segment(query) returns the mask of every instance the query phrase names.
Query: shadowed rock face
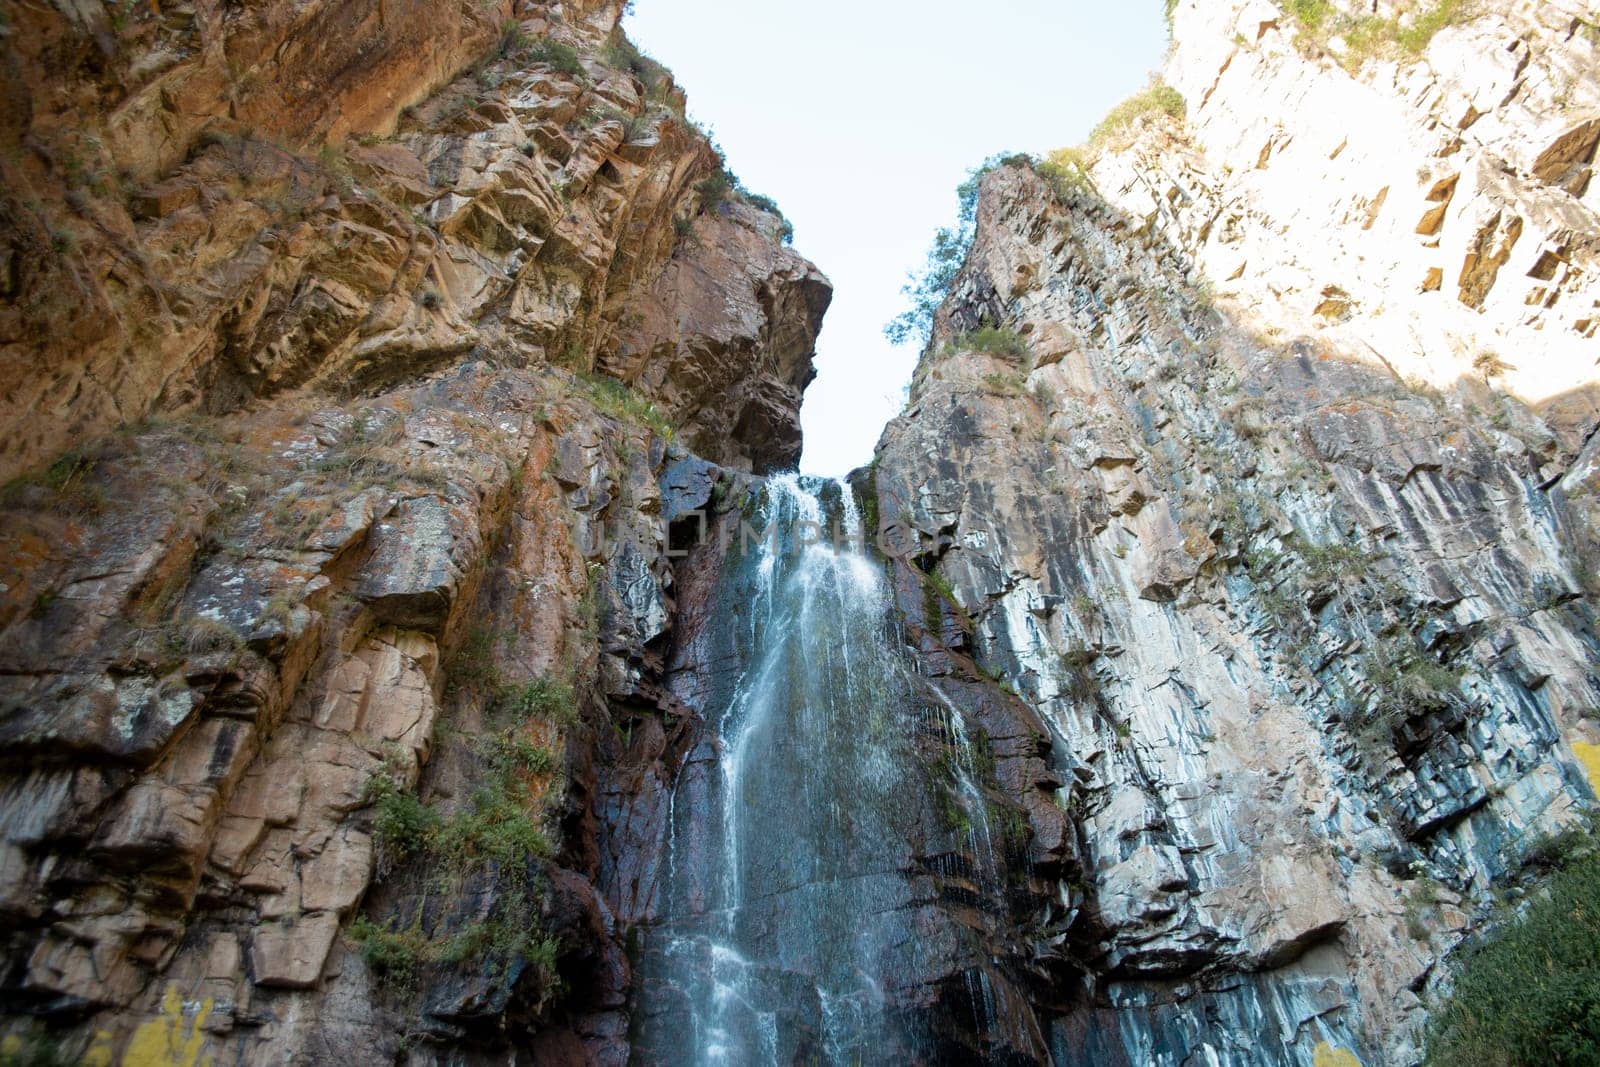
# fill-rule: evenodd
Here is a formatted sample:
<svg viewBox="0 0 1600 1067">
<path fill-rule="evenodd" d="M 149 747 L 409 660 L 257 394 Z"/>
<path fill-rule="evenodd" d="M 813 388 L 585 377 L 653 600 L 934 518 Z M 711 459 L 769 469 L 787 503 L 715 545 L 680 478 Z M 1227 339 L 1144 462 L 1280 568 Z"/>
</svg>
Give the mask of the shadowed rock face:
<svg viewBox="0 0 1600 1067">
<path fill-rule="evenodd" d="M 790 465 L 799 453 L 798 410 L 830 286 L 783 238 L 782 220 L 738 200 L 704 203 L 693 187 L 721 166 L 666 74 L 612 34 L 621 4 L 381 5 L 357 2 L 289 6 L 133 5 L 113 22 L 97 8 L 8 12 L 0 236 L 0 468 L 11 481 L 0 500 L 0 1011 L 4 1030 L 104 1062 L 134 1061 L 176 1033 L 212 1062 L 502 1062 L 514 1048 L 540 1062 L 623 1062 L 629 1053 L 630 935 L 598 888 L 610 859 L 603 788 L 632 741 L 673 736 L 693 713 L 662 685 L 664 657 L 677 617 L 668 535 L 674 517 L 734 493 L 739 472 Z"/>
<path fill-rule="evenodd" d="M 814 266 L 774 240 L 769 215 L 739 206 L 732 217 L 702 217 L 655 283 L 621 323 L 617 353 L 603 360 L 602 370 L 646 389 L 678 417 L 684 442 L 698 454 L 724 465 L 764 473 L 795 468 L 800 458 L 801 436 L 797 416 L 802 392 L 814 376 L 812 361 L 814 342 L 832 295 L 828 282 Z"/>
<path fill-rule="evenodd" d="M 684 581 L 670 676 L 672 692 L 704 714 L 677 754 L 679 773 L 643 776 L 613 790 L 608 819 L 620 859 L 601 882 L 619 920 L 641 924 L 634 1047 L 641 1062 L 950 1061 L 1037 1062 L 1050 1055 L 1029 1004 L 1053 999 L 1052 983 L 1072 976 L 1065 957 L 1030 944 L 1029 924 L 1048 910 L 1047 879 L 1076 868 L 1077 843 L 1061 834 L 1065 820 L 1050 791 L 1063 785 L 1045 768 L 1046 728 L 1024 704 L 975 679 L 970 662 L 950 656 L 920 617 L 907 628 L 893 623 L 898 603 L 924 603 L 924 591 L 904 565 L 883 559 L 868 546 L 853 486 L 788 476 L 771 480 L 719 528 Z M 838 543 L 807 544 L 806 522 L 839 530 Z M 1030 846 L 1029 819 L 1042 828 Z M 938 681 L 925 675 L 938 659 Z"/>
</svg>

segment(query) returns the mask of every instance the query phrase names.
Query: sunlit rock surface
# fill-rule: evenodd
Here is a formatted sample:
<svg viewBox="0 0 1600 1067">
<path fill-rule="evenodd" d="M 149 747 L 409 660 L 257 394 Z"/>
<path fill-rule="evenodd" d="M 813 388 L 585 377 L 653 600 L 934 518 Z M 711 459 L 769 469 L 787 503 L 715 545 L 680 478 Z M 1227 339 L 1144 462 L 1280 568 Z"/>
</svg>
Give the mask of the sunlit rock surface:
<svg viewBox="0 0 1600 1067">
<path fill-rule="evenodd" d="M 1593 560 L 1596 200 L 1591 182 L 1596 42 L 1556 6 L 1515 5 L 1437 34 L 1418 63 L 1370 62 L 1354 78 L 1329 57 L 1308 55 L 1289 14 L 1260 4 L 1179 4 L 1166 78 L 1187 96 L 1189 123 L 1147 120 L 1098 155 L 1081 187 L 1059 196 L 1025 166 L 1002 167 L 983 182 L 975 244 L 944 306 L 903 414 L 886 429 L 872 473 L 884 536 L 918 543 L 917 566 L 954 594 L 923 639 L 967 651 L 1047 721 L 1084 874 L 1062 885 L 1069 911 L 1059 952 L 1084 979 L 1032 1008 L 1059 1064 L 1103 1064 L 1413 1062 L 1442 957 L 1519 875 L 1530 847 L 1594 803 L 1583 760 L 1597 738 Z M 983 325 L 1021 334 L 1026 358 L 972 350 L 963 339 Z"/>
</svg>

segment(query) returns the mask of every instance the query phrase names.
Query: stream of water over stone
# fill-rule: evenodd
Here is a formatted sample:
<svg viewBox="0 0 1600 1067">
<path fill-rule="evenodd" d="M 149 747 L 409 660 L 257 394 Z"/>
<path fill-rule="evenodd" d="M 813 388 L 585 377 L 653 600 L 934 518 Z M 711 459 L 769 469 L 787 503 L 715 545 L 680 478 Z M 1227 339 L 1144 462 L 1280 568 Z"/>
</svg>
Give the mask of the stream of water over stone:
<svg viewBox="0 0 1600 1067">
<path fill-rule="evenodd" d="M 783 474 L 768 480 L 751 525 L 774 535 L 728 555 L 711 654 L 739 662 L 707 706 L 705 736 L 688 760 L 674 797 L 660 922 L 648 938 L 641 960 L 643 1051 L 653 1063 L 873 1062 L 917 1049 L 916 1027 L 887 1006 L 885 991 L 917 968 L 916 902 L 907 876 L 926 802 L 914 768 L 915 678 L 891 617 L 884 572 L 863 546 L 861 515 L 848 485 Z"/>
</svg>

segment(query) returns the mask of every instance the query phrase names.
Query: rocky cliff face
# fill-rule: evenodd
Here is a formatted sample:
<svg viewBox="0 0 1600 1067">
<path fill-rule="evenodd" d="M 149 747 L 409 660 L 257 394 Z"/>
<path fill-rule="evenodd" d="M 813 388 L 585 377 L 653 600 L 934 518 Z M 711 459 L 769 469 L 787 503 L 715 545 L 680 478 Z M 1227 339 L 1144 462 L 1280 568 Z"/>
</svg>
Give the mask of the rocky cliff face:
<svg viewBox="0 0 1600 1067">
<path fill-rule="evenodd" d="M 698 217 L 687 206 L 688 187 L 716 170 L 713 149 L 683 117 L 683 100 L 666 71 L 610 37 L 620 4 L 406 6 L 333 3 L 245 12 L 214 6 L 130 10 L 111 20 L 97 9 L 20 9 L 8 28 L 4 296 L 4 473 L 13 475 L 88 435 L 165 411 L 225 412 L 301 388 L 369 393 L 492 348 L 639 381 L 673 421 L 708 427 L 690 438 L 733 464 L 783 465 L 799 455 L 792 411 L 810 374 L 805 359 L 828 289 L 816 270 L 775 245 L 780 222 L 753 210 Z"/>
<path fill-rule="evenodd" d="M 1216 296 L 1232 298 L 1236 316 L 1258 332 L 1289 338 L 1310 333 L 1384 364 L 1399 376 L 1446 388 L 1464 376 L 1486 377 L 1538 409 L 1568 447 L 1595 422 L 1596 366 L 1600 185 L 1592 180 L 1600 123 L 1600 84 L 1594 76 L 1594 13 L 1578 4 L 1494 4 L 1469 7 L 1430 38 L 1417 34 L 1387 48 L 1360 44 L 1361 27 L 1375 21 L 1335 8 L 1316 31 L 1266 0 L 1253 4 L 1181 4 L 1174 10 L 1174 45 L 1165 74 L 1189 103 L 1187 130 L 1169 152 L 1157 138 L 1113 154 L 1095 168 L 1094 185 L 1123 211 L 1146 219 L 1168 191 L 1163 233 L 1189 253 Z M 1420 7 L 1412 21 L 1455 6 Z"/>
<path fill-rule="evenodd" d="M 852 487 L 760 483 L 799 455 L 797 412 L 829 284 L 785 242 L 785 222 L 732 189 L 666 72 L 615 33 L 621 5 L 620 3 L 6 6 L 0 244 L 0 702 L 0 1059 L 57 1053 L 89 1063 L 626 1063 L 708 1046 L 681 1024 L 694 995 L 749 997 L 718 1017 L 787 1060 L 830 1054 L 831 1029 L 906 1060 L 1113 1065 L 1407 1063 L 1417 1059 L 1428 1004 L 1495 895 L 1522 893 L 1557 833 L 1591 809 L 1600 750 L 1595 614 L 1600 453 L 1595 396 L 1597 58 L 1593 14 L 1552 3 L 1489 5 L 1422 34 L 1421 14 L 1258 1 L 1176 5 L 1167 80 L 1188 99 L 1187 121 L 1141 118 L 1070 176 L 1006 164 L 983 181 L 973 241 L 900 416 Z M 761 508 L 847 516 L 880 533 L 882 578 L 860 556 L 741 559 L 731 549 Z M 785 788 L 719 798 L 757 656 L 782 666 L 756 750 Z M 703 919 L 721 916 L 711 868 L 751 894 L 733 986 Z M 752 621 L 781 592 L 833 621 L 798 641 Z M 851 678 L 833 632 L 870 646 L 871 678 Z M 863 802 L 788 812 L 812 782 Z M 837 739 L 868 692 L 877 735 Z M 791 720 L 828 751 L 785 750 Z"/>
<path fill-rule="evenodd" d="M 1418 1058 L 1427 1001 L 1449 970 L 1439 964 L 1548 839 L 1593 805 L 1599 688 L 1594 621 L 1596 206 L 1596 45 L 1591 17 L 1553 5 L 1510 5 L 1440 31 L 1411 55 L 1367 60 L 1271 4 L 1180 4 L 1166 78 L 1188 99 L 1188 122 L 1149 118 L 1100 152 L 1077 181 L 1048 182 L 1024 165 L 1001 166 L 983 181 L 974 245 L 940 313 L 905 412 L 886 429 L 872 473 L 885 540 L 917 544 L 901 571 L 940 595 L 906 606 L 907 625 L 926 650 L 971 656 L 1045 722 L 1061 815 L 1030 804 L 1033 850 L 1057 890 L 1028 921 L 1012 962 L 1079 977 L 1021 995 L 1056 1064 L 1408 1063 Z M 1011 795 L 1033 776 L 997 776 Z"/>
<path fill-rule="evenodd" d="M 668 526 L 687 490 L 675 477 L 695 449 L 705 488 L 798 458 L 798 407 L 830 286 L 783 238 L 786 223 L 725 188 L 719 155 L 688 120 L 670 76 L 615 31 L 622 4 L 335 3 L 6 6 L 0 274 L 5 489 L 0 537 L 0 899 L 6 1056 L 52 1047 L 86 1062 L 500 1062 L 513 1046 L 541 1062 L 625 1061 L 631 976 L 624 929 L 597 887 L 608 864 L 599 815 L 621 738 L 678 728 L 686 710 L 658 683 L 678 608 Z"/>
</svg>

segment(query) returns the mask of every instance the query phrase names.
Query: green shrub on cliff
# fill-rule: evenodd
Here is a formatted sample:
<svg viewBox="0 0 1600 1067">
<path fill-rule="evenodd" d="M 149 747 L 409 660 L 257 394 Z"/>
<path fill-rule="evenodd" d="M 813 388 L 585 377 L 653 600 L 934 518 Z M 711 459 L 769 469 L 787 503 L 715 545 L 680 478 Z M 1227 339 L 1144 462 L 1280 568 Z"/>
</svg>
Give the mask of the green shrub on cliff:
<svg viewBox="0 0 1600 1067">
<path fill-rule="evenodd" d="M 702 210 L 712 210 L 729 199 L 733 193 L 735 183 L 727 169 L 720 169 L 695 183 L 695 191 Z"/>
<path fill-rule="evenodd" d="M 381 775 L 369 780 L 365 798 L 375 806 L 374 827 L 375 837 L 389 859 L 401 860 L 422 848 L 438 821 L 436 813 L 425 805 L 415 794 L 404 789 L 389 775 Z"/>
<path fill-rule="evenodd" d="M 528 861 L 552 855 L 554 850 L 542 827 L 547 799 L 540 780 L 559 772 L 552 752 L 512 730 L 477 739 L 473 744 L 478 786 L 466 803 L 447 817 L 403 787 L 390 772 L 372 779 L 365 797 L 375 808 L 374 831 L 386 873 L 395 862 L 414 857 L 411 877 L 423 879 L 428 891 L 414 898 L 409 917 L 397 916 L 382 922 L 359 915 L 346 931 L 367 964 L 388 989 L 404 997 L 416 993 L 420 969 L 427 965 L 471 963 L 477 968 L 492 960 L 504 971 L 520 960 L 538 973 L 541 998 L 558 995 L 563 986 L 556 968 L 560 939 L 546 934 L 540 922 L 542 885 Z M 462 920 L 430 913 L 425 905 L 430 894 L 457 895 L 475 879 L 480 885 L 487 874 L 497 887 L 488 912 Z"/>
<path fill-rule="evenodd" d="M 508 635 L 482 626 L 472 626 L 466 630 L 455 647 L 445 659 L 446 692 L 461 692 L 480 698 L 492 696 L 502 688 L 504 681 L 495 659 L 495 649 L 506 640 Z"/>
<path fill-rule="evenodd" d="M 630 73 L 644 84 L 648 95 L 667 78 L 669 72 L 665 66 L 643 52 L 629 40 L 619 27 L 608 38 L 602 52 L 602 58 L 608 66 Z"/>
<path fill-rule="evenodd" d="M 1361 666 L 1372 689 L 1372 697 L 1366 706 L 1353 713 L 1350 725 L 1362 750 L 1372 757 L 1382 759 L 1392 750 L 1395 734 L 1408 720 L 1445 708 L 1459 696 L 1460 674 L 1432 658 L 1410 634 L 1377 640 L 1362 659 Z"/>
<path fill-rule="evenodd" d="M 776 217 L 780 222 L 780 237 L 783 243 L 792 244 L 794 232 L 793 226 L 786 217 L 775 200 L 767 196 L 750 192 L 741 186 L 737 191 L 746 204 Z"/>
<path fill-rule="evenodd" d="M 585 73 L 577 52 L 572 46 L 546 38 L 544 38 L 527 47 L 523 57 L 531 64 L 541 64 L 550 66 L 558 72 L 573 78 L 581 78 Z"/>
<path fill-rule="evenodd" d="M 1146 88 L 1117 104 L 1094 128 L 1084 145 L 1056 149 L 1043 158 L 1027 160 L 1035 173 L 1047 182 L 1058 199 L 1066 201 L 1075 195 L 1088 192 L 1093 188 L 1088 171 L 1100 150 L 1121 148 L 1129 139 L 1129 134 L 1140 119 L 1152 115 L 1165 115 L 1181 120 L 1186 115 L 1186 104 L 1180 92 L 1153 77 Z"/>
<path fill-rule="evenodd" d="M 1303 27 L 1313 30 L 1320 29 L 1335 10 L 1327 0 L 1288 0 L 1287 7 L 1289 11 Z"/>
<path fill-rule="evenodd" d="M 958 210 L 956 227 L 937 230 L 923 270 L 910 274 L 902 290 L 912 306 L 885 325 L 884 333 L 891 343 L 898 345 L 912 340 L 925 345 L 931 334 L 935 313 L 949 292 L 975 236 L 977 200 L 982 178 L 1000 166 L 1019 164 L 1032 166 L 1030 157 L 1013 154 L 1004 154 L 991 157 L 969 172 L 967 179 L 957 188 Z"/>
<path fill-rule="evenodd" d="M 1015 331 L 991 326 L 983 326 L 977 330 L 958 336 L 951 344 L 953 348 L 1022 360 L 1026 360 L 1030 354 L 1026 340 Z"/>
<path fill-rule="evenodd" d="M 1091 184 L 1088 174 L 1089 160 L 1085 151 L 1079 148 L 1069 147 L 1052 151 L 1044 159 L 1037 162 L 1034 167 L 1035 172 L 1049 184 L 1058 199 L 1066 200 L 1071 194 L 1089 191 Z"/>
<path fill-rule="evenodd" d="M 1181 93 L 1154 77 L 1146 88 L 1124 100 L 1112 108 L 1090 134 L 1088 145 L 1091 150 L 1118 145 L 1138 120 L 1150 115 L 1163 114 L 1180 120 L 1185 117 L 1186 106 Z"/>
<path fill-rule="evenodd" d="M 984 376 L 983 381 L 985 391 L 993 395 L 1010 398 L 1019 398 L 1026 393 L 1026 380 L 1022 374 L 1014 373 L 991 373 Z"/>
<path fill-rule="evenodd" d="M 784 244 L 793 243 L 793 226 L 787 219 L 778 205 L 771 197 L 754 193 L 747 189 L 733 173 L 724 166 L 717 171 L 697 182 L 694 188 L 700 211 L 713 211 L 725 203 L 737 201 L 776 217 L 780 223 L 780 237 Z"/>
<path fill-rule="evenodd" d="M 1432 0 L 1390 16 L 1352 14 L 1341 10 L 1328 0 L 1283 0 L 1284 6 L 1299 25 L 1299 40 L 1318 49 L 1330 49 L 1336 37 L 1340 43 L 1339 60 L 1346 69 L 1353 72 L 1370 57 L 1387 56 L 1398 59 L 1415 59 L 1424 52 L 1435 35 L 1446 26 L 1463 23 L 1473 12 L 1466 0 Z"/>
<path fill-rule="evenodd" d="M 366 916 L 360 914 L 351 924 L 347 934 L 357 948 L 368 967 L 380 978 L 396 990 L 409 991 L 415 987 L 416 972 L 428 949 L 428 936 L 417 926 L 401 929 L 387 929 Z"/>
<path fill-rule="evenodd" d="M 577 723 L 578 715 L 576 698 L 572 685 L 546 675 L 521 685 L 505 685 L 495 699 L 495 709 L 508 711 L 520 721 L 535 718 L 568 724 Z"/>
<path fill-rule="evenodd" d="M 1509 916 L 1458 954 L 1459 967 L 1450 998 L 1433 1014 L 1426 1063 L 1430 1067 L 1452 1067 L 1469 1064 L 1486 1067 L 1559 1067 L 1600 1064 L 1600 855 L 1591 854 L 1573 862 L 1550 879 L 1546 890 L 1515 917 Z"/>
<path fill-rule="evenodd" d="M 529 46 L 530 42 L 519 21 L 512 19 L 507 19 L 502 24 L 498 48 L 499 55 L 503 57 L 513 57 L 524 53 Z"/>
<path fill-rule="evenodd" d="M 675 433 L 675 428 L 663 413 L 650 401 L 638 395 L 626 384 L 614 378 L 597 374 L 588 374 L 579 376 L 597 410 L 612 417 L 642 425 L 664 440 L 670 441 Z"/>
</svg>

